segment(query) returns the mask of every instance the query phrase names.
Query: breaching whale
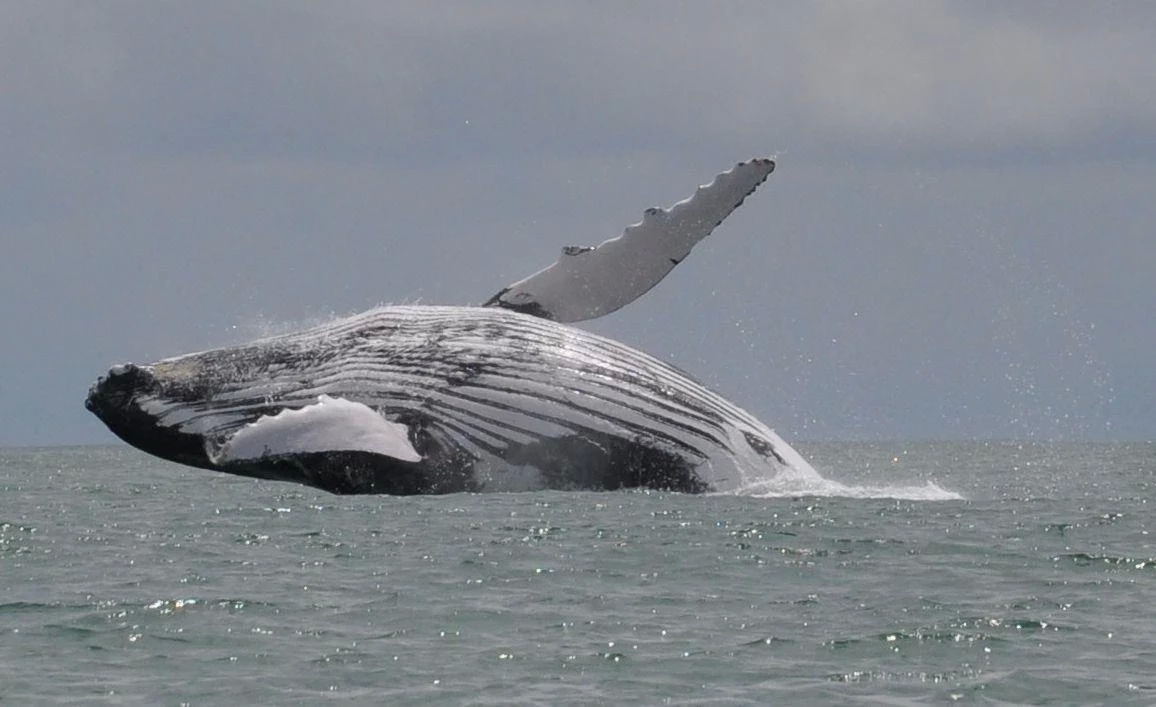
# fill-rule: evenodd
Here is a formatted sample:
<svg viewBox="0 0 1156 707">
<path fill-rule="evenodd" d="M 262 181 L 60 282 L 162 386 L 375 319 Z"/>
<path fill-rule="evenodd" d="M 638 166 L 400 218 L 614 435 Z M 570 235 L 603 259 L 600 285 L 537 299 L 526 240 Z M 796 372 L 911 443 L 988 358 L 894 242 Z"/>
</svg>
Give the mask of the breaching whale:
<svg viewBox="0 0 1156 707">
<path fill-rule="evenodd" d="M 147 365 L 117 365 L 91 387 L 85 403 L 120 439 L 150 454 L 179 463 L 244 476 L 301 483 L 335 493 L 411 494 L 537 488 L 580 489 L 656 488 L 687 492 L 726 491 L 791 470 L 810 471 L 802 457 L 759 420 L 671 365 L 614 340 L 568 325 L 615 311 L 650 290 L 774 171 L 772 159 L 754 159 L 735 166 L 669 209 L 648 208 L 642 221 L 596 247 L 566 247 L 556 263 L 499 291 L 481 306 L 386 306 L 301 331 L 241 345 L 178 356 Z"/>
</svg>

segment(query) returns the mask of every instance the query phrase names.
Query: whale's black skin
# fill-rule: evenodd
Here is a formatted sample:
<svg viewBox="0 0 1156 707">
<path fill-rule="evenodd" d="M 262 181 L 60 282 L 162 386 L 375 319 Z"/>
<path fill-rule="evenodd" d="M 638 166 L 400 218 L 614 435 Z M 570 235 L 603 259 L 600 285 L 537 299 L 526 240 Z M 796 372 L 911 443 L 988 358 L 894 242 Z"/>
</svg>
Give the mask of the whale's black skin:
<svg viewBox="0 0 1156 707">
<path fill-rule="evenodd" d="M 167 359 L 146 366 L 118 365 L 92 386 L 85 404 L 123 441 L 166 460 L 238 475 L 301 483 L 336 493 L 440 493 L 524 488 L 607 489 L 644 487 L 696 493 L 734 489 L 786 469 L 809 470 L 805 461 L 767 426 L 674 367 L 623 344 L 566 325 L 611 313 L 650 290 L 772 173 L 775 164 L 767 158 L 740 163 L 669 209 L 647 209 L 641 222 L 595 247 L 567 246 L 556 263 L 499 291 L 481 307 L 384 307 L 304 331 L 246 344 Z"/>
</svg>

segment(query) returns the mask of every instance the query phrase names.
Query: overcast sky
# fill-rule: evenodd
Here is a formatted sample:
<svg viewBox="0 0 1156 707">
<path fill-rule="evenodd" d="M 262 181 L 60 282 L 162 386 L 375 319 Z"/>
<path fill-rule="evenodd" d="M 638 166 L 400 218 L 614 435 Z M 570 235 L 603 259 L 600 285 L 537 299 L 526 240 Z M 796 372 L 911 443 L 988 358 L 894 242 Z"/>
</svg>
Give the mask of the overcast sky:
<svg viewBox="0 0 1156 707">
<path fill-rule="evenodd" d="M 644 207 L 672 204 L 741 158 L 776 154 L 779 166 L 772 178 L 652 293 L 589 327 L 676 363 L 760 417 L 788 440 L 948 438 L 1153 439 L 1156 426 L 1156 3 L 1018 2 L 438 2 L 16 2 L 0 6 L 0 445 L 113 442 L 114 438 L 81 405 L 90 382 L 116 362 L 140 362 L 242 340 L 385 303 L 475 303 L 554 260 L 562 246 L 598 243 L 640 219 Z"/>
</svg>

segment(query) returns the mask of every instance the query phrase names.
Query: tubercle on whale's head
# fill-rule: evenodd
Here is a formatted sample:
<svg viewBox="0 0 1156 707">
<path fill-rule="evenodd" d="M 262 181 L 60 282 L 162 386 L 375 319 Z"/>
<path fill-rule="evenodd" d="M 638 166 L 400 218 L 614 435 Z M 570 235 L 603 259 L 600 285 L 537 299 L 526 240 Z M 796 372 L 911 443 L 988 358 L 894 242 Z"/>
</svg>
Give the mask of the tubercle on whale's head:
<svg viewBox="0 0 1156 707">
<path fill-rule="evenodd" d="M 144 402 L 188 402 L 208 399 L 219 386 L 219 377 L 199 354 L 192 354 L 145 365 L 129 363 L 114 366 L 90 387 L 85 404 L 87 408 L 107 423 L 109 418 L 124 414 L 134 408 L 140 408 Z"/>
<path fill-rule="evenodd" d="M 84 406 L 103 420 L 108 416 L 131 406 L 140 395 L 152 391 L 156 386 L 156 380 L 151 367 L 129 363 L 113 366 L 106 375 L 99 377 L 89 390 Z"/>
</svg>

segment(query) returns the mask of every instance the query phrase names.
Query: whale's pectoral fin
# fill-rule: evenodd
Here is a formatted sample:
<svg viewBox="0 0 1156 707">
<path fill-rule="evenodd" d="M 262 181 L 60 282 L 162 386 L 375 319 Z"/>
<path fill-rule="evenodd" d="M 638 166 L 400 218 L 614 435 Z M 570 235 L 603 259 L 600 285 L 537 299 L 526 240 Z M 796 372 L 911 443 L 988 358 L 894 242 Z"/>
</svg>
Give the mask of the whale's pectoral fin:
<svg viewBox="0 0 1156 707">
<path fill-rule="evenodd" d="M 364 404 L 322 395 L 317 402 L 298 409 L 286 409 L 274 415 L 264 416 L 238 430 L 222 443 L 206 443 L 210 460 L 216 465 L 326 453 L 347 453 L 354 452 L 379 455 L 406 462 L 416 462 L 422 459 L 409 440 L 406 426 L 386 419 L 380 414 Z"/>
<path fill-rule="evenodd" d="M 576 322 L 595 318 L 612 312 L 633 301 L 651 289 L 688 255 L 693 246 L 707 236 L 771 174 L 775 165 L 771 159 L 753 159 L 717 176 L 710 184 L 698 187 L 694 195 L 668 209 L 649 208 L 640 223 L 627 227 L 622 235 L 593 247 L 567 246 L 556 263 L 505 288 L 485 302 L 483 306 L 499 306 L 561 322 Z"/>
</svg>

